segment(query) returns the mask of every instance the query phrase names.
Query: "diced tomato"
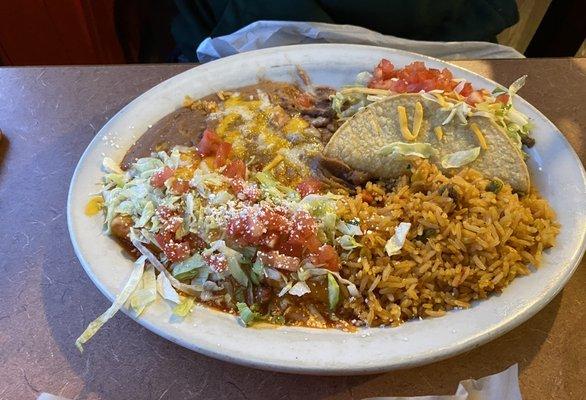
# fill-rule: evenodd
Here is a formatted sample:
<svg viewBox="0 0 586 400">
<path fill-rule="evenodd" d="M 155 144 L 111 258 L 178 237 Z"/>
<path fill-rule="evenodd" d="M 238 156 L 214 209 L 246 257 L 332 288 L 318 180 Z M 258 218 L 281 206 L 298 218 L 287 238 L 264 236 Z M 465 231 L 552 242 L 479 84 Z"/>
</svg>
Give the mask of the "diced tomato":
<svg viewBox="0 0 586 400">
<path fill-rule="evenodd" d="M 296 188 L 300 194 L 302 198 L 310 194 L 319 193 L 322 188 L 323 184 L 320 180 L 312 177 L 309 177 L 298 184 Z"/>
<path fill-rule="evenodd" d="M 203 134 L 202 138 L 197 146 L 197 150 L 198 154 L 202 157 L 208 156 L 215 155 L 218 149 L 218 147 L 222 141 L 219 136 L 215 134 L 212 130 L 206 129 Z"/>
<path fill-rule="evenodd" d="M 214 165 L 217 169 L 218 168 L 225 165 L 231 152 L 232 146 L 230 143 L 226 142 L 221 142 L 218 146 L 216 153 L 216 156 L 214 161 Z"/>
<path fill-rule="evenodd" d="M 230 180 L 230 186 L 235 195 L 239 198 L 238 199 L 252 202 L 256 202 L 260 199 L 261 193 L 256 183 L 251 183 L 239 178 L 234 178 Z"/>
<path fill-rule="evenodd" d="M 247 170 L 244 161 L 240 160 L 241 159 L 237 159 L 230 162 L 226 167 L 223 173 L 226 177 L 233 178 L 245 179 Z"/>
<path fill-rule="evenodd" d="M 175 240 L 175 234 L 170 232 L 156 233 L 155 238 L 157 242 L 170 262 L 176 262 L 181 261 L 187 258 L 191 254 L 191 250 L 190 246 L 188 242 L 179 241 Z"/>
<path fill-rule="evenodd" d="M 377 66 L 374 71 L 374 76 L 376 79 L 385 80 L 394 77 L 394 66 L 389 60 L 385 59 L 381 59 L 381 60 Z"/>
<path fill-rule="evenodd" d="M 156 210 L 156 216 L 160 219 L 162 223 L 166 223 L 170 218 L 177 215 L 177 212 L 173 210 L 166 206 L 158 206 Z"/>
<path fill-rule="evenodd" d="M 257 256 L 264 265 L 280 270 L 291 271 L 293 272 L 299 270 L 301 261 L 299 258 L 285 255 L 281 254 L 277 251 L 272 251 L 266 252 L 258 251 Z"/>
<path fill-rule="evenodd" d="M 296 105 L 300 108 L 305 109 L 309 108 L 313 106 L 315 102 L 315 100 L 311 94 L 305 92 L 301 94 L 295 99 Z"/>
<path fill-rule="evenodd" d="M 453 90 L 458 84 L 454 82 L 452 73 L 447 69 L 440 70 L 433 68 L 427 68 L 423 62 L 418 61 L 410 64 L 401 69 L 395 69 L 393 65 L 387 60 L 383 59 L 374 69 L 373 78 L 367 87 L 388 90 L 398 93 L 403 93 L 407 92 L 414 93 L 421 91 L 429 91 L 437 89 L 448 91 Z M 468 95 L 474 90 L 468 82 L 465 86 L 463 97 Z"/>
<path fill-rule="evenodd" d="M 207 247 L 207 243 L 199 236 L 193 233 L 189 233 L 186 240 L 190 243 L 190 247 L 195 250 L 202 250 L 206 248 Z"/>
<path fill-rule="evenodd" d="M 229 238 L 243 246 L 255 246 L 266 251 L 277 251 L 281 254 L 289 256 L 301 258 L 311 253 L 315 253 L 321 244 L 317 236 L 317 224 L 315 220 L 309 213 L 302 211 L 292 213 L 288 211 L 271 209 L 265 206 L 255 205 L 246 213 L 242 213 L 228 220 L 226 231 Z"/>
<path fill-rule="evenodd" d="M 335 249 L 331 245 L 325 244 L 320 247 L 316 253 L 311 256 L 311 261 L 316 265 L 321 266 L 332 271 L 340 271 L 340 260 L 338 255 Z"/>
<path fill-rule="evenodd" d="M 508 104 L 509 99 L 509 95 L 506 93 L 502 93 L 496 97 L 496 101 L 501 103 L 504 104 Z"/>
<path fill-rule="evenodd" d="M 228 263 L 225 255 L 218 253 L 214 254 L 202 256 L 204 260 L 213 271 L 219 273 L 226 271 L 228 268 Z"/>
<path fill-rule="evenodd" d="M 472 83 L 466 82 L 463 87 L 459 94 L 465 97 L 469 96 L 473 91 L 473 88 L 471 84 Z"/>
<path fill-rule="evenodd" d="M 171 185 L 171 189 L 173 193 L 178 194 L 182 194 L 186 193 L 189 189 L 189 181 L 181 179 L 174 179 Z"/>
<path fill-rule="evenodd" d="M 291 217 L 291 229 L 290 227 L 288 242 L 295 244 L 299 244 L 303 245 L 311 241 L 312 237 L 316 237 L 317 227 L 315 219 L 308 213 L 304 211 L 296 211 Z M 316 249 L 311 249 L 310 251 L 314 251 Z"/>
<path fill-rule="evenodd" d="M 158 188 L 164 187 L 165 181 L 174 175 L 174 170 L 167 166 L 166 165 L 163 169 L 158 171 L 153 174 L 150 181 L 151 185 L 152 186 Z"/>
<path fill-rule="evenodd" d="M 471 105 L 474 105 L 483 101 L 483 97 L 481 92 L 477 90 L 475 90 L 466 97 L 466 102 Z"/>
</svg>

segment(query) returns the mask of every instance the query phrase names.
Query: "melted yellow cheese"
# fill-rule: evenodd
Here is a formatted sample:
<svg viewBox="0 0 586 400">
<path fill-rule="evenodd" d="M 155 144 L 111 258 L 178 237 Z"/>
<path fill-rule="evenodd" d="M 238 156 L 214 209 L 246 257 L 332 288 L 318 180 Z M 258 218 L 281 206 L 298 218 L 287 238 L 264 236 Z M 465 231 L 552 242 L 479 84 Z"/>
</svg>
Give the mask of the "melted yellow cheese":
<svg viewBox="0 0 586 400">
<path fill-rule="evenodd" d="M 241 119 L 240 115 L 236 113 L 230 113 L 220 120 L 219 124 L 216 128 L 216 132 L 220 137 L 224 138 L 225 135 L 228 130 L 231 129 L 234 124 Z"/>
<path fill-rule="evenodd" d="M 286 133 L 293 133 L 298 132 L 300 133 L 304 131 L 309 125 L 306 121 L 298 116 L 294 116 L 296 117 L 291 118 L 287 124 L 283 127 L 283 131 Z"/>
<path fill-rule="evenodd" d="M 97 214 L 102 210 L 104 203 L 103 197 L 101 196 L 93 196 L 87 203 L 85 209 L 85 214 L 89 216 L 93 216 Z"/>
</svg>

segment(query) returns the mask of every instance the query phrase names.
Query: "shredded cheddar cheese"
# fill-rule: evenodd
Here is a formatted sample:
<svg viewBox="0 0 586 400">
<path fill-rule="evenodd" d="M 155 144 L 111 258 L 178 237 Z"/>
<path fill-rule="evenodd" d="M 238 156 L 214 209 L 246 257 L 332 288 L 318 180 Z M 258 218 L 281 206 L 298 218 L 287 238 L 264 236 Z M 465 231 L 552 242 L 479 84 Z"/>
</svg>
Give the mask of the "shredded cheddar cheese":
<svg viewBox="0 0 586 400">
<path fill-rule="evenodd" d="M 438 139 L 438 140 L 442 140 L 444 135 L 444 134 L 443 130 L 441 126 L 438 126 L 434 128 L 434 132 Z"/>
<path fill-rule="evenodd" d="M 362 87 L 349 87 L 341 90 L 340 93 L 344 94 L 355 93 L 361 93 L 375 95 L 387 95 L 387 96 L 391 94 L 389 90 L 383 89 L 368 88 Z"/>
<path fill-rule="evenodd" d="M 265 172 L 269 171 L 273 169 L 279 164 L 283 161 L 284 161 L 284 157 L 280 154 L 278 154 L 263 168 L 263 172 Z"/>
<path fill-rule="evenodd" d="M 439 103 L 442 108 L 445 108 L 449 106 L 449 105 L 446 101 L 442 94 L 438 93 L 434 93 L 435 97 L 437 98 Z"/>
<path fill-rule="evenodd" d="M 409 141 L 412 141 L 416 139 L 416 136 L 411 133 L 408 126 L 408 121 L 405 107 L 401 106 L 397 106 L 397 111 L 399 115 L 399 120 L 401 132 L 404 138 Z"/>
<path fill-rule="evenodd" d="M 472 131 L 473 131 L 477 138 L 479 142 L 480 146 L 483 150 L 487 150 L 488 146 L 485 137 L 483 133 L 476 123 L 472 123 L 471 126 Z"/>
<path fill-rule="evenodd" d="M 415 105 L 415 110 L 413 128 L 413 136 L 416 137 L 418 136 L 422 125 L 423 119 L 423 108 L 421 103 L 417 102 Z"/>
</svg>

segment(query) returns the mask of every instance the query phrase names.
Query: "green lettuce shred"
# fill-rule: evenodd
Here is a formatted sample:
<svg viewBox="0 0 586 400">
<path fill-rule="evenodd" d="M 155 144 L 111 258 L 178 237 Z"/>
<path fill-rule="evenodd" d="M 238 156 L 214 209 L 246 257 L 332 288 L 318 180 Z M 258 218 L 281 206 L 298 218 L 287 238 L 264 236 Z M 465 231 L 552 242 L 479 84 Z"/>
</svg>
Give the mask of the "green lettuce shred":
<svg viewBox="0 0 586 400">
<path fill-rule="evenodd" d="M 253 312 L 247 304 L 242 302 L 238 302 L 236 305 L 239 313 L 239 316 L 244 325 L 249 326 L 253 321 L 259 317 L 258 313 Z"/>
<path fill-rule="evenodd" d="M 383 146 L 378 153 L 383 156 L 391 154 L 399 154 L 403 156 L 414 156 L 426 159 L 431 157 L 434 153 L 434 149 L 432 145 L 428 143 L 416 143 L 396 142 Z"/>
<path fill-rule="evenodd" d="M 354 237 L 348 235 L 344 235 L 340 237 L 336 239 L 336 240 L 341 247 L 345 250 L 351 250 L 358 247 L 359 247 L 363 246 L 357 242 L 354 238 Z"/>
<path fill-rule="evenodd" d="M 338 305 L 340 292 L 338 283 L 335 277 L 330 273 L 328 273 L 328 295 L 329 307 L 330 311 L 334 311 Z"/>
<path fill-rule="evenodd" d="M 186 280 L 196 278 L 199 274 L 199 269 L 207 266 L 202 256 L 198 253 L 195 254 L 185 260 L 184 260 L 173 265 L 172 270 L 172 274 L 176 279 L 180 280 Z"/>
<path fill-rule="evenodd" d="M 181 296 L 181 300 L 180 303 L 175 306 L 173 310 L 173 315 L 180 317 L 184 317 L 188 315 L 191 311 L 195 303 L 195 299 L 194 297 L 186 296 Z"/>
<path fill-rule="evenodd" d="M 130 305 L 137 315 L 141 315 L 145 308 L 156 300 L 157 294 L 155 270 L 153 266 L 149 264 L 144 271 L 142 278 L 137 287 L 130 298 Z"/>
<path fill-rule="evenodd" d="M 445 155 L 441 160 L 441 164 L 443 168 L 458 168 L 468 164 L 474 161 L 480 154 L 480 147 L 475 147 L 470 149 L 460 151 Z"/>
<path fill-rule="evenodd" d="M 77 338 L 75 344 L 79 351 L 83 353 L 83 345 L 94 336 L 97 331 L 110 319 L 114 316 L 119 309 L 125 304 L 138 285 L 142 277 L 146 258 L 144 255 L 135 261 L 131 275 L 125 285 L 115 299 L 112 305 L 101 315 L 96 319 L 90 323 L 83 333 Z"/>
</svg>

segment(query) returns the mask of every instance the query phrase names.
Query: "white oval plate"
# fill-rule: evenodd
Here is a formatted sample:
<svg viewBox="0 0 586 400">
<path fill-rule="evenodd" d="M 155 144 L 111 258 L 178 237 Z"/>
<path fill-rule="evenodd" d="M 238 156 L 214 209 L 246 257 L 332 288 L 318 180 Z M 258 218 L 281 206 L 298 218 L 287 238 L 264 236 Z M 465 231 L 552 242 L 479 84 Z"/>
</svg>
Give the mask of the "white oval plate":
<svg viewBox="0 0 586 400">
<path fill-rule="evenodd" d="M 536 141 L 529 163 L 534 183 L 555 209 L 562 227 L 557 246 L 548 252 L 540 269 L 528 276 L 516 279 L 502 294 L 475 304 L 469 309 L 450 312 L 442 318 L 410 321 L 397 328 L 361 329 L 358 333 L 302 328 L 253 329 L 240 326 L 235 317 L 199 306 L 182 322 L 170 321 L 170 306 L 159 299 L 136 321 L 152 331 L 180 345 L 216 358 L 263 369 L 310 374 L 365 374 L 430 363 L 476 347 L 508 331 L 525 321 L 546 305 L 562 288 L 576 268 L 585 249 L 586 221 L 586 179 L 584 169 L 572 148 L 555 126 L 526 101 L 516 97 L 516 106 L 533 120 Z M 273 48 L 236 55 L 193 68 L 162 83 L 138 97 L 119 112 L 101 129 L 83 154 L 72 178 L 68 200 L 68 225 L 75 251 L 87 273 L 103 294 L 112 301 L 130 275 L 131 264 L 114 241 L 101 233 L 102 221 L 99 217 L 90 218 L 84 215 L 84 207 L 90 194 L 98 190 L 101 177 L 100 165 L 104 154 L 119 162 L 126 151 L 148 126 L 179 107 L 185 94 L 197 98 L 222 89 L 234 88 L 255 83 L 259 77 L 287 81 L 294 80 L 297 64 L 305 69 L 314 83 L 338 87 L 352 82 L 358 72 L 372 69 L 383 56 L 399 67 L 416 60 L 424 61 L 431 68 L 449 67 L 456 77 L 466 79 L 476 87 L 495 88 L 495 83 L 471 72 L 436 59 L 401 51 L 358 45 L 323 45 L 319 44 Z"/>
</svg>

